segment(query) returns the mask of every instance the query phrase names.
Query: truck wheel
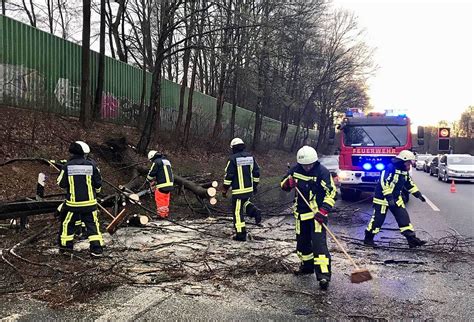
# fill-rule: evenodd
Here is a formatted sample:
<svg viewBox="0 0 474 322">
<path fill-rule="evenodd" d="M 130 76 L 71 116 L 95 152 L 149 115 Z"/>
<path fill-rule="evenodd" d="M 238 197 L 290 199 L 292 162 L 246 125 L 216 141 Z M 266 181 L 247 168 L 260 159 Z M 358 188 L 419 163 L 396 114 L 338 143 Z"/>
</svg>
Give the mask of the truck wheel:
<svg viewBox="0 0 474 322">
<path fill-rule="evenodd" d="M 357 189 L 345 188 L 340 188 L 341 194 L 341 199 L 345 201 L 355 201 L 359 199 L 361 194 L 361 191 Z"/>
</svg>

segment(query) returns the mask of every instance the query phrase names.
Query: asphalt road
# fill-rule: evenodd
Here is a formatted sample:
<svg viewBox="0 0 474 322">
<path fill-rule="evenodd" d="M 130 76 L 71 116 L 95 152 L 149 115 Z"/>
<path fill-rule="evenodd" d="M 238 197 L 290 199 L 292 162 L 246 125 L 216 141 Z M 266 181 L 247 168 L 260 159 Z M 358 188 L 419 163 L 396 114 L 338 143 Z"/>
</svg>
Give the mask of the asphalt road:
<svg viewBox="0 0 474 322">
<path fill-rule="evenodd" d="M 474 183 L 462 182 L 455 183 L 456 190 L 455 194 L 450 192 L 450 184 L 440 181 L 426 173 L 414 170 L 412 176 L 420 191 L 432 202 L 428 202 L 428 207 L 416 205 L 411 206 L 420 218 L 421 209 L 426 209 L 426 216 L 429 216 L 431 223 L 427 223 L 429 227 L 436 230 L 443 229 L 447 227 L 455 230 L 459 233 L 468 237 L 474 237 Z M 413 203 L 419 203 L 415 198 Z M 425 222 L 425 219 L 421 218 L 419 220 Z"/>
</svg>

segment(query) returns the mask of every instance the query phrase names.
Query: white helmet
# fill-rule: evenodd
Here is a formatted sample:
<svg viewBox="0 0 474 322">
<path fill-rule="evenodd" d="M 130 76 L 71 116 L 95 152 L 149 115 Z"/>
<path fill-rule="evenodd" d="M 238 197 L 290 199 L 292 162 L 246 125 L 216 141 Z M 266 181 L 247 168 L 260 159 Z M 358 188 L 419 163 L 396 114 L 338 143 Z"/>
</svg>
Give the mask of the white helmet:
<svg viewBox="0 0 474 322">
<path fill-rule="evenodd" d="M 237 145 L 241 144 L 245 144 L 243 140 L 239 138 L 234 138 L 230 143 L 230 147 L 232 148 Z"/>
<path fill-rule="evenodd" d="M 398 159 L 405 161 L 414 161 L 416 158 L 413 152 L 412 152 L 408 150 L 403 150 L 395 157 Z"/>
<path fill-rule="evenodd" d="M 154 156 L 159 152 L 155 150 L 150 150 L 148 153 L 148 159 L 151 160 L 152 160 Z"/>
<path fill-rule="evenodd" d="M 317 153 L 315 149 L 309 146 L 304 146 L 298 150 L 297 155 L 297 163 L 304 165 L 308 165 L 313 163 L 317 161 L 318 157 Z"/>
<path fill-rule="evenodd" d="M 85 153 L 83 154 L 87 154 L 90 153 L 90 149 L 89 145 L 82 141 L 76 141 L 75 143 L 79 144 L 81 146 L 82 150 Z"/>
</svg>

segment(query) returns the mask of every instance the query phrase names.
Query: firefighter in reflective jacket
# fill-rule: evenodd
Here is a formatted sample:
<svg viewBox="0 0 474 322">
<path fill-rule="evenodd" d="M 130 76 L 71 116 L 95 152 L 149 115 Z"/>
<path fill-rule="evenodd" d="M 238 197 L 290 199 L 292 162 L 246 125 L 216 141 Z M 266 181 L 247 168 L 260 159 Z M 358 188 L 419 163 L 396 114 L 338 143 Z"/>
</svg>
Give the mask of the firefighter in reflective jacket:
<svg viewBox="0 0 474 322">
<path fill-rule="evenodd" d="M 169 216 L 170 193 L 174 187 L 174 179 L 170 161 L 162 154 L 152 149 L 148 154 L 148 158 L 152 163 L 151 167 L 147 176 L 147 181 L 150 182 L 150 186 L 155 189 L 155 199 L 157 210 L 157 215 L 158 219 L 163 219 Z"/>
<path fill-rule="evenodd" d="M 385 220 L 387 210 L 391 211 L 397 222 L 401 232 L 406 238 L 410 248 L 416 247 L 424 245 L 427 241 L 423 241 L 416 237 L 413 226 L 410 221 L 409 215 L 405 207 L 401 192 L 404 187 L 417 198 L 424 202 L 426 201 L 410 176 L 409 171 L 412 163 L 415 159 L 415 155 L 411 151 L 403 150 L 392 161 L 382 173 L 379 184 L 376 187 L 373 202 L 374 212 L 365 232 L 365 237 L 364 242 L 366 245 L 375 246 L 374 237 L 380 230 Z"/>
<path fill-rule="evenodd" d="M 234 240 L 241 241 L 246 241 L 246 233 L 245 222 L 243 212 L 250 216 L 255 218 L 256 225 L 261 223 L 261 211 L 251 203 L 250 198 L 256 192 L 260 177 L 259 167 L 255 159 L 250 153 L 245 151 L 245 145 L 242 139 L 238 138 L 234 138 L 230 144 L 232 150 L 232 154 L 228 160 L 225 170 L 225 175 L 223 189 L 223 196 L 227 198 L 227 193 L 230 187 L 232 190 L 233 222 L 236 233 Z"/>
<path fill-rule="evenodd" d="M 295 225 L 297 245 L 296 246 L 297 254 L 301 261 L 300 269 L 295 274 L 312 274 L 315 272 L 321 288 L 325 291 L 328 287 L 331 276 L 331 257 L 328 250 L 326 236 L 326 231 L 322 224 L 327 224 L 327 216 L 329 212 L 335 205 L 336 188 L 330 173 L 323 165 L 318 162 L 318 156 L 316 150 L 309 146 L 303 146 L 297 153 L 297 165 L 290 168 L 287 174 L 281 181 L 281 189 L 288 191 L 295 187 L 302 193 L 311 206 L 311 210 L 297 192 L 295 196 L 294 215 L 296 220 Z"/>
<path fill-rule="evenodd" d="M 90 245 L 90 251 L 92 256 L 98 257 L 102 255 L 104 244 L 99 224 L 97 206 L 96 193 L 100 192 L 102 184 L 101 175 L 94 161 L 87 159 L 87 155 L 90 151 L 89 145 L 82 141 L 75 141 L 70 145 L 69 150 L 72 156 L 62 169 L 57 180 L 58 185 L 66 190 L 66 199 L 61 214 L 61 225 L 59 238 L 60 250 L 62 252 L 73 249 L 74 232 L 76 223 L 82 221 L 85 225 Z"/>
</svg>

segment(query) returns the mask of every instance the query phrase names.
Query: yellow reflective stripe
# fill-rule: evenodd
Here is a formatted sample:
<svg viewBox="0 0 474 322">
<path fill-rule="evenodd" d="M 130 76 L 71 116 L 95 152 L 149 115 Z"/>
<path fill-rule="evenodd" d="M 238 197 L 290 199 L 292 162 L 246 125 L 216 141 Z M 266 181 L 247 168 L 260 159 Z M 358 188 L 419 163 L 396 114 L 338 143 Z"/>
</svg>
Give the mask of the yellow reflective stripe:
<svg viewBox="0 0 474 322">
<path fill-rule="evenodd" d="M 158 190 L 160 188 L 173 186 L 173 183 L 171 182 L 164 182 L 166 183 L 159 184 L 155 186 Z"/>
<path fill-rule="evenodd" d="M 282 180 L 280 184 L 280 187 L 283 188 L 283 187 L 288 179 L 289 179 L 289 176 L 288 176 Z"/>
<path fill-rule="evenodd" d="M 381 214 L 385 215 L 387 211 L 387 207 L 389 206 L 383 205 L 381 207 Z"/>
<path fill-rule="evenodd" d="M 312 254 L 303 255 L 301 252 L 300 255 L 300 259 L 303 261 L 307 261 L 312 260 L 314 259 L 314 255 L 311 253 Z"/>
<path fill-rule="evenodd" d="M 230 180 L 224 180 L 224 185 L 231 185 L 232 181 Z"/>
<path fill-rule="evenodd" d="M 260 180 L 260 178 L 255 178 L 254 176 L 253 181 L 253 182 L 257 182 L 257 184 Z"/>
<path fill-rule="evenodd" d="M 75 225 L 77 226 L 81 226 L 82 225 L 82 221 L 81 220 L 77 220 L 76 222 L 75 220 Z"/>
<path fill-rule="evenodd" d="M 93 219 L 95 226 L 97 234 L 88 236 L 88 240 L 91 241 L 99 241 L 101 246 L 105 245 L 104 244 L 103 238 L 100 230 L 100 226 L 98 218 L 98 213 L 97 211 L 93 211 L 92 213 Z"/>
<path fill-rule="evenodd" d="M 400 207 L 404 207 L 403 208 L 405 207 L 403 199 L 401 195 L 400 195 L 397 201 L 396 200 L 396 205 Z"/>
<path fill-rule="evenodd" d="M 70 191 L 70 201 L 73 202 L 75 201 L 75 194 L 74 177 L 72 176 L 68 176 L 69 185 Z"/>
<path fill-rule="evenodd" d="M 328 273 L 329 271 L 328 267 L 329 265 L 329 258 L 328 258 L 324 255 L 320 255 L 316 258 L 314 258 L 314 263 L 315 265 L 319 265 L 322 273 Z"/>
<path fill-rule="evenodd" d="M 248 187 L 250 188 L 238 189 L 233 189 L 232 192 L 233 195 L 239 194 L 250 193 L 248 192 L 253 192 L 253 187 Z"/>
<path fill-rule="evenodd" d="M 227 172 L 228 167 L 230 163 L 230 160 L 228 160 L 224 171 Z"/>
<path fill-rule="evenodd" d="M 152 171 L 155 165 L 155 163 L 153 162 L 147 175 L 147 179 L 149 180 L 153 180 L 154 177 L 150 176 L 150 174 Z"/>
<path fill-rule="evenodd" d="M 65 246 L 67 245 L 67 241 L 70 241 L 74 239 L 74 235 L 68 235 L 67 231 L 68 229 L 69 222 L 71 221 L 73 214 L 72 212 L 68 212 L 62 224 L 61 241 L 61 246 Z"/>
<path fill-rule="evenodd" d="M 317 233 L 321 233 L 322 231 L 322 225 L 318 222 L 315 220 L 314 219 L 315 228 L 315 232 Z"/>
<path fill-rule="evenodd" d="M 310 220 L 314 218 L 314 213 L 312 212 L 308 212 L 310 213 L 304 213 L 299 215 L 301 221 L 303 221 Z"/>
<path fill-rule="evenodd" d="M 164 165 L 163 168 L 165 176 L 165 179 L 166 183 L 171 183 L 169 173 L 167 168 L 168 167 Z"/>
<path fill-rule="evenodd" d="M 102 187 L 98 188 L 95 189 L 96 193 L 100 193 L 101 192 L 101 188 Z"/>
<path fill-rule="evenodd" d="M 243 176 L 243 170 L 242 166 L 237 166 L 237 170 L 238 178 L 239 189 L 241 189 L 245 188 Z"/>
<path fill-rule="evenodd" d="M 368 232 L 372 231 L 373 224 L 375 219 L 375 211 L 374 209 L 374 213 L 371 218 L 367 227 L 367 231 L 370 231 Z"/>
<path fill-rule="evenodd" d="M 57 184 L 59 185 L 64 175 L 64 170 L 61 170 L 59 175 L 57 179 Z"/>
<path fill-rule="evenodd" d="M 91 176 L 86 176 L 86 183 L 88 191 L 88 196 L 90 201 L 91 200 L 95 199 L 94 196 L 92 184 Z"/>
<path fill-rule="evenodd" d="M 296 219 L 295 224 L 295 231 L 297 235 L 299 235 L 301 231 L 300 221 L 297 217 Z"/>
<path fill-rule="evenodd" d="M 295 172 L 293 174 L 294 179 L 295 178 L 300 179 L 304 181 L 316 181 L 317 178 L 316 177 L 312 177 L 308 176 Z"/>
<path fill-rule="evenodd" d="M 330 187 L 328 187 L 325 181 L 321 181 L 321 184 L 323 188 L 325 191 L 325 197 L 323 200 L 324 203 L 326 203 L 332 207 L 334 207 L 335 203 L 336 191 L 336 189 L 332 176 L 330 176 Z"/>
<path fill-rule="evenodd" d="M 241 201 L 242 200 L 238 199 L 236 201 L 235 211 L 234 209 L 235 221 L 235 226 L 238 233 L 242 232 L 242 228 L 245 227 L 245 222 L 242 222 L 241 219 L 240 215 L 241 209 Z"/>
<path fill-rule="evenodd" d="M 243 206 L 246 210 L 246 207 L 250 204 L 250 200 L 247 200 L 243 205 Z"/>
<path fill-rule="evenodd" d="M 388 206 L 388 201 L 384 199 L 375 198 L 374 196 L 373 201 L 373 203 L 376 204 L 387 206 Z"/>
<path fill-rule="evenodd" d="M 408 230 L 410 231 L 414 231 L 414 228 L 412 224 L 410 223 L 408 226 L 400 227 L 400 231 L 403 232 Z"/>
<path fill-rule="evenodd" d="M 92 206 L 97 204 L 97 202 L 96 200 L 82 201 L 78 201 L 80 202 L 66 200 L 66 205 L 74 207 L 81 207 Z"/>
</svg>

